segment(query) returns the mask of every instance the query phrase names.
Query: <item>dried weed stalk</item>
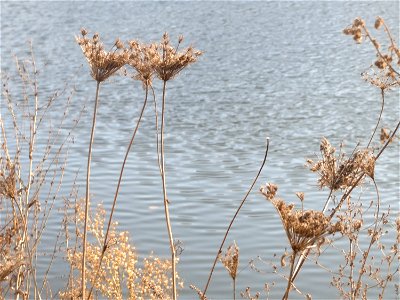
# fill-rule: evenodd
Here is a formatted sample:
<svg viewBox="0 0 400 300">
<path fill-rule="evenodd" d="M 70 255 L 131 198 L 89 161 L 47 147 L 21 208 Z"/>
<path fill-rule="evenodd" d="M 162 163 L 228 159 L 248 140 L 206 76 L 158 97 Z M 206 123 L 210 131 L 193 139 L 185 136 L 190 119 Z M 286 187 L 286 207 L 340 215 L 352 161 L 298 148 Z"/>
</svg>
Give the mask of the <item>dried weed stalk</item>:
<svg viewBox="0 0 400 300">
<path fill-rule="evenodd" d="M 97 82 L 94 109 L 92 119 L 92 125 L 88 151 L 86 185 L 86 220 L 88 217 L 88 209 L 90 193 L 90 179 L 91 167 L 92 147 L 94 139 L 98 103 L 99 99 L 99 94 L 100 84 L 118 71 L 128 62 L 129 54 L 120 39 L 117 39 L 110 51 L 105 51 L 99 36 L 96 32 L 90 40 L 87 36 L 88 31 L 82 28 L 81 31 L 81 37 L 76 37 L 76 41 L 80 45 L 84 55 L 86 58 L 90 67 L 92 77 Z M 83 299 L 86 299 L 85 289 L 86 281 L 86 270 L 85 266 L 86 262 L 86 246 L 87 226 L 85 221 L 83 240 L 82 273 L 82 295 Z"/>
<path fill-rule="evenodd" d="M 74 91 L 66 84 L 63 89 L 58 90 L 49 95 L 39 88 L 40 74 L 36 64 L 34 53 L 31 45 L 29 57 L 22 59 L 15 58 L 16 67 L 15 74 L 12 69 L 8 74 L 2 73 L 2 100 L 6 109 L 5 115 L 0 115 L 1 140 L 0 173 L 0 291 L 1 297 L 18 299 L 41 298 L 44 294 L 52 296 L 52 292 L 47 280 L 47 276 L 51 266 L 50 262 L 47 271 L 38 278 L 36 271 L 36 267 L 40 258 L 37 252 L 55 201 L 58 197 L 65 170 L 67 154 L 66 145 L 70 142 L 71 133 L 78 121 L 79 117 L 72 124 L 68 123 L 69 108 Z M 49 113 L 56 101 L 63 110 L 63 117 L 57 121 L 53 120 Z M 67 133 L 61 129 L 65 126 L 72 129 Z"/>
<path fill-rule="evenodd" d="M 165 163 L 164 140 L 165 122 L 166 90 L 166 83 L 176 77 L 184 68 L 197 61 L 197 58 L 203 53 L 191 47 L 186 48 L 182 52 L 178 52 L 179 47 L 183 40 L 183 36 L 179 37 L 177 46 L 173 47 L 170 42 L 168 34 L 164 33 L 161 43 L 156 47 L 157 51 L 151 55 L 155 54 L 152 60 L 154 71 L 158 78 L 163 81 L 162 100 L 160 138 L 159 143 L 160 147 L 158 156 L 160 164 L 160 172 L 162 180 L 162 184 L 165 216 L 169 240 L 170 246 L 172 268 L 173 288 L 173 299 L 176 300 L 176 265 L 176 256 L 172 230 L 169 211 L 169 200 L 167 194 L 166 180 Z"/>
</svg>

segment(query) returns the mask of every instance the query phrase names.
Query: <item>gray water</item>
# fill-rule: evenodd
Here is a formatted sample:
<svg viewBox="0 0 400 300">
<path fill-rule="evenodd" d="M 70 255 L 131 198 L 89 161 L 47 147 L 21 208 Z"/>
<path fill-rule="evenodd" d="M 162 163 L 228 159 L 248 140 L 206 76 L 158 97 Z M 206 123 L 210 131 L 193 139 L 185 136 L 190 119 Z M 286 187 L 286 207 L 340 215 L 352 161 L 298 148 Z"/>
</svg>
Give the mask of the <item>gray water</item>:
<svg viewBox="0 0 400 300">
<path fill-rule="evenodd" d="M 384 17 L 399 40 L 399 2 L 338 2 L 112 2 L 21 2 L 1 1 L 1 68 L 8 72 L 13 64 L 12 55 L 25 56 L 29 49 L 27 41 L 31 40 L 39 67 L 43 67 L 41 86 L 47 94 L 62 87 L 66 80 L 75 85 L 76 91 L 72 100 L 71 115 L 77 115 L 87 105 L 79 125 L 74 131 L 62 191 L 57 199 L 40 250 L 47 255 L 52 252 L 62 217 L 63 196 L 67 197 L 77 172 L 78 195 L 84 196 L 85 167 L 95 85 L 80 49 L 74 40 L 81 27 L 98 32 L 106 44 L 111 45 L 117 36 L 124 40 L 136 38 L 144 42 L 158 41 L 166 30 L 173 41 L 180 34 L 185 35 L 185 46 L 190 44 L 205 52 L 199 61 L 169 83 L 167 95 L 166 130 L 166 166 L 172 225 L 175 238 L 184 243 L 178 270 L 186 285 L 180 293 L 182 299 L 195 299 L 196 295 L 189 287 L 190 283 L 203 288 L 226 227 L 256 174 L 264 155 L 266 135 L 271 139 L 268 161 L 255 187 L 232 229 L 227 242 L 236 241 L 240 249 L 240 273 L 238 277 L 238 291 L 250 286 L 253 291 L 261 290 L 265 282 L 276 283 L 270 294 L 271 298 L 281 298 L 284 281 L 270 272 L 268 265 L 256 264 L 268 274 L 257 273 L 248 267 L 248 262 L 260 256 L 267 261 L 284 252 L 287 242 L 274 208 L 256 190 L 267 181 L 279 184 L 280 196 L 289 201 L 296 201 L 295 192 L 302 191 L 306 194 L 305 204 L 308 208 L 321 209 L 328 192 L 318 190 L 316 176 L 304 168 L 305 159 L 318 154 L 320 138 L 325 136 L 336 146 L 343 140 L 349 152 L 359 142 L 365 145 L 375 125 L 380 108 L 379 91 L 363 81 L 359 75 L 375 60 L 372 45 L 356 45 L 351 38 L 342 34 L 342 30 L 357 16 L 362 16 L 371 27 L 377 14 Z M 149 106 L 129 157 L 115 215 L 121 229 L 129 231 L 139 255 L 143 257 L 152 252 L 164 258 L 169 255 L 162 200 L 161 182 L 157 167 L 153 109 Z M 113 197 L 123 156 L 144 97 L 140 83 L 119 77 L 114 77 L 102 87 L 93 156 L 91 187 L 93 201 L 109 207 Z M 376 176 L 386 208 L 390 204 L 398 212 L 399 190 L 399 143 L 389 147 L 377 165 Z M 297 283 L 298 288 L 318 299 L 339 298 L 336 289 L 330 286 L 331 274 L 310 262 L 302 272 Z M 230 299 L 232 286 L 228 273 L 218 264 L 208 294 L 212 299 Z M 392 92 L 387 95 L 383 125 L 393 128 L 399 118 L 399 93 Z M 49 274 L 54 291 L 64 286 L 68 268 L 62 257 L 58 257 Z M 322 258 L 325 264 L 334 269 L 338 266 L 341 256 L 338 250 L 331 250 Z M 62 113 L 64 106 L 56 103 L 51 115 L 56 120 Z M 50 258 L 44 255 L 39 261 L 39 268 L 45 269 Z M 387 299 L 395 298 L 392 286 L 386 295 Z M 373 192 L 372 185 L 366 185 L 364 193 Z M 155 82 L 156 94 L 160 96 L 160 84 Z M 2 115 L 6 113 L 6 107 L 2 100 Z M 293 292 L 291 297 L 304 298 Z"/>
</svg>

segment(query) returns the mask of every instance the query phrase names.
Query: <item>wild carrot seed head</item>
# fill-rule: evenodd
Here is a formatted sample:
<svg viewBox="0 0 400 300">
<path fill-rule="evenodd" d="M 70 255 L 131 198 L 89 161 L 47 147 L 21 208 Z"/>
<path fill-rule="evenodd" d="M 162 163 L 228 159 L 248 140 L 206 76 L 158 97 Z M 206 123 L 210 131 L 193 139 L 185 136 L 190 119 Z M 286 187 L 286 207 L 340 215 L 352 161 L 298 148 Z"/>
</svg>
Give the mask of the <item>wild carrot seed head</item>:
<svg viewBox="0 0 400 300">
<path fill-rule="evenodd" d="M 118 38 L 110 51 L 105 51 L 103 45 L 100 40 L 98 33 L 95 33 L 91 40 L 85 36 L 89 33 L 84 29 L 81 30 L 82 37 L 76 37 L 76 41 L 80 46 L 88 62 L 91 69 L 91 75 L 96 81 L 100 82 L 104 81 L 117 72 L 120 68 L 126 64 L 129 56 L 128 52 L 123 46 L 123 44 Z"/>
</svg>

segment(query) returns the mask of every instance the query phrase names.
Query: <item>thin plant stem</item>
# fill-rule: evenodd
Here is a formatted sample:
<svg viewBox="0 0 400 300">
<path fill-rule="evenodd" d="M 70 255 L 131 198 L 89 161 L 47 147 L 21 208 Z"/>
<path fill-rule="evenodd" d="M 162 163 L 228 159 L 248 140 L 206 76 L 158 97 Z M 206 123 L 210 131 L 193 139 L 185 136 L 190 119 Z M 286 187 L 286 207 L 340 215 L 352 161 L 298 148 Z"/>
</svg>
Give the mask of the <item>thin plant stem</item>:
<svg viewBox="0 0 400 300">
<path fill-rule="evenodd" d="M 104 238 L 101 255 L 99 261 L 96 273 L 95 279 L 97 279 L 99 270 L 100 270 L 102 261 L 107 248 L 107 238 L 110 230 L 113 214 L 114 213 L 120 186 L 122 181 L 123 172 L 132 146 L 137 132 L 142 118 L 146 107 L 148 96 L 148 86 L 146 85 L 144 102 L 137 122 L 131 138 L 126 151 L 124 159 L 122 164 L 118 181 L 117 185 L 109 218 L 106 232 Z M 89 292 L 88 299 L 90 299 L 95 283 L 94 282 Z"/>
<path fill-rule="evenodd" d="M 160 172 L 160 173 L 162 172 L 160 160 L 160 150 L 159 139 L 159 135 L 158 116 L 158 112 L 157 103 L 153 86 L 150 85 L 150 87 L 152 91 L 154 105 L 155 119 L 156 135 L 156 139 L 157 157 L 157 161 Z"/>
<path fill-rule="evenodd" d="M 380 113 L 378 118 L 377 123 L 373 132 L 369 141 L 367 145 L 367 149 L 369 147 L 372 141 L 377 129 L 379 124 L 381 120 L 382 114 L 384 109 L 385 99 L 384 94 L 384 90 L 385 89 L 381 88 L 381 92 L 382 102 Z"/>
<path fill-rule="evenodd" d="M 236 278 L 237 277 L 233 278 L 233 300 L 236 300 Z"/>
<path fill-rule="evenodd" d="M 165 165 L 164 150 L 164 138 L 165 116 L 165 107 L 166 85 L 166 80 L 163 81 L 162 104 L 161 129 L 160 138 L 160 160 L 162 183 L 164 203 L 164 209 L 167 228 L 170 246 L 171 255 L 172 275 L 172 292 L 173 300 L 177 300 L 176 287 L 176 254 L 174 244 L 172 231 L 169 210 L 169 201 L 167 196 L 166 181 Z"/>
<path fill-rule="evenodd" d="M 290 292 L 291 287 L 293 280 L 294 280 L 293 275 L 295 260 L 297 253 L 298 252 L 294 251 L 293 252 L 291 256 L 291 260 L 290 262 L 291 268 L 290 266 L 290 271 L 288 279 L 288 284 L 284 295 L 282 299 L 283 300 L 287 300 Z"/>
<path fill-rule="evenodd" d="M 88 152 L 87 168 L 86 185 L 85 209 L 84 227 L 83 242 L 82 265 L 82 276 L 81 280 L 82 290 L 82 299 L 86 300 L 86 288 L 85 290 L 86 282 L 86 251 L 87 229 L 88 211 L 89 207 L 90 185 L 90 172 L 92 152 L 92 148 L 94 137 L 95 128 L 98 102 L 99 97 L 100 81 L 97 81 L 96 91 L 95 102 L 92 120 L 92 124 L 90 140 Z"/>
<path fill-rule="evenodd" d="M 203 293 L 203 297 L 207 296 L 206 295 L 207 290 L 211 281 L 212 276 L 219 256 L 222 252 L 222 249 L 226 240 L 230 230 L 236 218 L 250 193 L 259 177 L 264 166 L 265 165 L 268 154 L 269 146 L 269 138 L 267 138 L 266 151 L 261 165 L 256 176 L 246 194 L 242 200 L 233 217 L 231 220 L 229 225 L 226 231 L 223 239 L 220 245 L 219 249 L 215 258 L 205 287 Z"/>
<path fill-rule="evenodd" d="M 376 183 L 375 179 L 373 179 L 373 181 L 377 196 L 377 205 L 375 215 L 375 220 L 374 229 L 371 235 L 371 239 L 368 248 L 363 254 L 363 256 L 361 264 L 357 282 L 354 286 L 356 290 L 352 291 L 352 299 L 357 299 L 358 296 L 360 291 L 361 285 L 361 279 L 365 272 L 365 265 L 367 261 L 368 256 L 371 250 L 372 246 L 378 239 L 376 236 L 378 231 L 378 229 L 377 231 L 380 208 L 380 196 L 377 184 Z"/>
</svg>

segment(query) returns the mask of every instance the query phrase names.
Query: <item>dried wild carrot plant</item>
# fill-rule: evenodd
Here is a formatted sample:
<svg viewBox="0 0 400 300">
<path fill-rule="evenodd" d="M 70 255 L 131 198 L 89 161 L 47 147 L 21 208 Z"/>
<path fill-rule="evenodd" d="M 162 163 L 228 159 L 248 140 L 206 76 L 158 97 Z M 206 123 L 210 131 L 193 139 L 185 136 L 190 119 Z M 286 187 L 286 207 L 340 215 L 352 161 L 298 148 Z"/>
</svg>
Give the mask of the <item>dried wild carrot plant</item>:
<svg viewBox="0 0 400 300">
<path fill-rule="evenodd" d="M 180 36 L 176 48 L 171 45 L 169 37 L 167 33 L 164 33 L 163 38 L 160 44 L 155 47 L 156 51 L 155 52 L 151 49 L 151 58 L 152 66 L 157 77 L 162 80 L 163 84 L 162 97 L 161 126 L 160 131 L 160 150 L 158 155 L 160 163 L 160 172 L 162 180 L 162 184 L 164 203 L 164 208 L 168 234 L 170 246 L 172 267 L 173 289 L 172 295 L 174 300 L 176 299 L 176 265 L 176 256 L 174 243 L 169 212 L 169 200 L 167 195 L 166 178 L 165 165 L 164 142 L 165 120 L 166 90 L 167 82 L 176 77 L 184 68 L 197 61 L 197 59 L 202 53 L 202 52 L 191 47 L 189 47 L 180 52 L 178 51 L 180 45 L 183 41 L 183 36 Z"/>
<path fill-rule="evenodd" d="M 76 41 L 80 46 L 89 64 L 91 75 L 97 83 L 96 88 L 96 92 L 90 139 L 88 152 L 86 184 L 86 201 L 85 205 L 86 209 L 86 219 L 87 219 L 90 191 L 90 174 L 92 150 L 92 145 L 93 145 L 99 95 L 100 84 L 106 80 L 124 66 L 128 62 L 129 55 L 120 39 L 117 39 L 110 51 L 105 50 L 98 34 L 94 34 L 91 39 L 87 37 L 88 32 L 84 29 L 81 29 L 81 37 L 76 37 Z M 82 273 L 82 296 L 84 300 L 86 297 L 85 291 L 86 273 L 85 263 L 86 259 L 86 239 L 87 225 L 85 225 L 83 237 Z"/>
<path fill-rule="evenodd" d="M 133 40 L 129 42 L 129 55 L 128 64 L 138 72 L 131 78 L 141 81 L 145 91 L 144 101 L 137 121 L 130 140 L 123 160 L 117 185 L 112 205 L 105 235 L 98 267 L 96 271 L 97 273 L 101 265 L 102 261 L 107 248 L 108 238 L 113 215 L 115 208 L 125 166 L 141 121 L 147 104 L 149 88 L 151 88 L 153 73 L 154 73 L 151 62 L 154 55 L 155 47 L 154 45 L 147 46 L 139 44 L 137 41 Z M 89 292 L 89 297 L 90 297 L 93 289 L 93 285 Z"/>
</svg>

